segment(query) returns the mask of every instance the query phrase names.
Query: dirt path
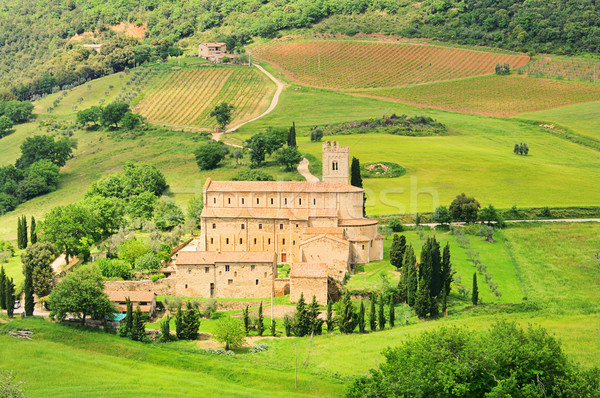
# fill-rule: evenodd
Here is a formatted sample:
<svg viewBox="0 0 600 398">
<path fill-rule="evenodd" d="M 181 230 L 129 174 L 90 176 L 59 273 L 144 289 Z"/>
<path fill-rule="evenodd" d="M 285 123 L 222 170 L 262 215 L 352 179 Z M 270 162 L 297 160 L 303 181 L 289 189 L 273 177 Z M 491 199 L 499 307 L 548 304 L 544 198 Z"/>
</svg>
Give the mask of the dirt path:
<svg viewBox="0 0 600 398">
<path fill-rule="evenodd" d="M 271 80 L 276 84 L 277 88 L 270 105 L 267 110 L 260 115 L 254 118 L 244 122 L 240 124 L 227 129 L 225 133 L 230 133 L 235 131 L 246 124 L 257 120 L 265 116 L 274 110 L 278 103 L 280 95 L 284 88 L 285 84 L 277 79 L 270 73 L 261 66 L 257 64 L 253 65 L 266 75 Z M 224 133 L 213 133 L 211 138 L 219 142 Z M 242 146 L 233 144 L 225 143 L 228 145 L 241 148 Z"/>
<path fill-rule="evenodd" d="M 301 162 L 298 165 L 297 169 L 300 174 L 305 178 L 307 182 L 319 182 L 320 180 L 310 172 L 309 167 L 309 162 L 307 158 L 303 158 Z"/>
</svg>

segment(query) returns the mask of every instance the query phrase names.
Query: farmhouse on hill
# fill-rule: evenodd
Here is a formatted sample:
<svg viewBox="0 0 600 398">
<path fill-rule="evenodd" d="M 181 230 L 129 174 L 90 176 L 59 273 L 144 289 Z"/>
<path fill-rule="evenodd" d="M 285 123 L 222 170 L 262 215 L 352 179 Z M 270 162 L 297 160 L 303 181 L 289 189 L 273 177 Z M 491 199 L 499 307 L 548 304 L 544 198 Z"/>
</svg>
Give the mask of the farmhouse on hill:
<svg viewBox="0 0 600 398">
<path fill-rule="evenodd" d="M 201 215 L 201 236 L 179 253 L 176 260 L 177 294 L 182 296 L 219 297 L 269 297 L 272 291 L 282 292 L 281 285 L 287 283 L 292 297 L 299 297 L 301 291 L 311 280 L 320 286 L 329 279 L 343 284 L 346 273 L 352 272 L 355 265 L 383 259 L 383 237 L 377 233 L 377 221 L 363 217 L 363 189 L 349 185 L 349 148 L 340 146 L 337 142 L 323 142 L 323 182 L 273 181 L 214 181 L 208 178 L 203 189 L 205 205 Z M 277 278 L 276 264 L 291 264 L 292 272 L 289 279 Z M 326 290 L 317 297 L 320 302 L 326 302 Z M 304 296 L 315 294 L 307 291 Z M 295 276 L 303 281 L 294 281 Z"/>
<path fill-rule="evenodd" d="M 213 42 L 211 43 L 200 43 L 198 49 L 199 53 L 199 57 L 216 62 L 220 61 L 224 56 L 231 57 L 234 55 L 226 50 L 226 43 L 222 42 Z"/>
</svg>

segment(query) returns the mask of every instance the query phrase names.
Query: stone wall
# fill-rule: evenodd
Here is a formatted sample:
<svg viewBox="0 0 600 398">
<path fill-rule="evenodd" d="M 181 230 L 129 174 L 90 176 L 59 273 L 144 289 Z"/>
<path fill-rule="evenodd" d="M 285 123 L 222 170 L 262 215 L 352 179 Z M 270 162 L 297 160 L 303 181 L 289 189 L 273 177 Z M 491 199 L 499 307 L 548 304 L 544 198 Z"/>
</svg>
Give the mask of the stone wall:
<svg viewBox="0 0 600 398">
<path fill-rule="evenodd" d="M 291 278 L 288 277 L 284 278 L 276 278 L 274 282 L 274 296 L 276 297 L 283 296 L 290 293 L 290 279 Z"/>
<path fill-rule="evenodd" d="M 135 281 L 105 281 L 105 290 L 114 291 L 150 291 L 155 293 L 160 296 L 170 296 L 175 295 L 175 278 L 164 278 L 153 282 L 149 280 Z"/>
<path fill-rule="evenodd" d="M 328 298 L 328 278 L 325 277 L 321 278 L 304 278 L 295 277 L 291 278 L 290 291 L 290 302 L 297 302 L 300 298 L 301 293 L 303 293 L 306 302 L 311 302 L 314 295 L 317 301 L 321 305 L 326 305 Z"/>
</svg>

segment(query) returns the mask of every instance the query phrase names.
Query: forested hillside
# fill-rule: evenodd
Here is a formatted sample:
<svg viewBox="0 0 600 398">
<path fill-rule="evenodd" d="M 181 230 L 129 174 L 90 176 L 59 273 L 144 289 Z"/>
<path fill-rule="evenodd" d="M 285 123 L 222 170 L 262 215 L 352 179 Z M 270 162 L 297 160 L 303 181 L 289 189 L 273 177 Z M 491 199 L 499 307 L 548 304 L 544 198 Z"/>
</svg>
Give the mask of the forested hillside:
<svg viewBox="0 0 600 398">
<path fill-rule="evenodd" d="M 425 37 L 468 44 L 486 45 L 522 51 L 562 53 L 600 53 L 600 6 L 593 0 L 533 0 L 525 2 L 514 0 L 427 0 L 423 2 L 386 0 L 294 0 L 284 1 L 230 0 L 211 1 L 205 0 L 1 0 L 0 5 L 0 83 L 22 98 L 45 93 L 117 71 L 151 59 L 176 54 L 183 48 L 191 52 L 200 40 L 226 40 L 231 48 L 244 44 L 252 37 L 273 37 L 291 30 L 314 27 L 316 31 L 343 34 L 372 33 L 397 34 L 408 37 Z M 113 31 L 115 24 L 130 22 L 142 28 L 140 37 L 126 39 Z M 80 47 L 85 42 L 103 43 L 100 53 Z"/>
</svg>

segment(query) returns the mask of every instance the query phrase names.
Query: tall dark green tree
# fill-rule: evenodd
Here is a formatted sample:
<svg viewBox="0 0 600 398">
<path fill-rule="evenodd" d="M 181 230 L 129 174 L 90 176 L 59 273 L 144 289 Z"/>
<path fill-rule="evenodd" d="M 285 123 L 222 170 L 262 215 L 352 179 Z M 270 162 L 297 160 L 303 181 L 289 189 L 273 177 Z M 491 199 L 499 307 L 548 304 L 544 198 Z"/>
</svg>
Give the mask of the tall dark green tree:
<svg viewBox="0 0 600 398">
<path fill-rule="evenodd" d="M 143 342 L 147 340 L 147 337 L 145 331 L 145 327 L 143 319 L 143 315 L 139 306 L 139 304 L 133 314 L 133 327 L 131 333 L 131 340 Z"/>
<path fill-rule="evenodd" d="M 477 305 L 479 301 L 478 294 L 477 276 L 475 272 L 473 275 L 472 295 L 471 299 L 473 304 L 473 305 Z"/>
<path fill-rule="evenodd" d="M 33 276 L 33 267 L 30 265 L 23 265 L 23 272 L 25 277 L 24 284 L 24 308 L 26 316 L 32 316 L 34 311 L 34 299 Z"/>
<path fill-rule="evenodd" d="M 249 307 L 247 304 L 246 307 L 243 309 L 242 309 L 244 328 L 247 335 L 249 331 L 250 322 L 249 311 Z"/>
<path fill-rule="evenodd" d="M 37 242 L 36 221 L 34 216 L 31 217 L 30 236 L 30 242 L 33 246 L 33 244 L 37 243 Z"/>
<path fill-rule="evenodd" d="M 335 328 L 333 313 L 333 304 L 332 300 L 329 300 L 327 306 L 326 321 L 327 329 L 328 333 L 331 333 Z"/>
<path fill-rule="evenodd" d="M 12 318 L 14 312 L 15 292 L 15 286 L 12 278 L 6 277 L 5 282 L 5 298 L 7 314 L 9 318 Z"/>
<path fill-rule="evenodd" d="M 356 187 L 363 188 L 363 183 L 360 168 L 360 164 L 359 159 L 353 157 L 351 164 L 351 185 Z M 366 216 L 366 210 L 365 206 L 366 202 L 366 195 L 367 194 L 363 193 L 363 216 Z"/>
<path fill-rule="evenodd" d="M 7 309 L 6 300 L 5 290 L 6 286 L 6 280 L 7 278 L 5 273 L 4 266 L 0 267 L 0 309 Z"/>
<path fill-rule="evenodd" d="M 345 291 L 344 296 L 343 295 L 341 312 L 338 318 L 338 325 L 342 333 L 349 334 L 353 332 L 356 326 L 357 322 L 357 316 L 355 312 L 354 306 L 350 298 L 349 291 Z"/>
<path fill-rule="evenodd" d="M 183 312 L 181 306 L 180 306 L 177 311 L 176 315 L 175 316 L 175 321 L 176 335 L 178 339 L 183 339 L 184 333 L 184 325 Z"/>
<path fill-rule="evenodd" d="M 380 330 L 384 330 L 386 322 L 385 311 L 385 301 L 384 296 L 382 293 L 379 297 L 378 302 L 378 325 Z"/>
<path fill-rule="evenodd" d="M 364 333 L 365 331 L 365 311 L 364 302 L 362 299 L 361 302 L 358 315 L 357 324 L 358 322 L 359 333 Z"/>
<path fill-rule="evenodd" d="M 320 335 L 322 331 L 323 320 L 319 319 L 320 309 L 315 295 L 313 295 L 312 301 L 308 306 L 307 311 L 311 326 L 311 333 L 314 333 L 316 335 Z"/>
<path fill-rule="evenodd" d="M 430 250 L 431 266 L 432 277 L 431 275 L 430 290 L 432 297 L 437 297 L 440 295 L 442 288 L 442 267 L 441 262 L 442 262 L 439 242 L 434 237 L 431 238 Z"/>
<path fill-rule="evenodd" d="M 419 284 L 414 306 L 415 314 L 420 318 L 425 318 L 428 314 L 430 310 L 431 306 L 431 298 L 429 288 L 429 284 L 422 277 L 419 281 Z"/>
<path fill-rule="evenodd" d="M 406 251 L 404 261 L 404 268 L 406 268 L 406 280 L 407 302 L 411 307 L 414 306 L 417 291 L 418 287 L 418 275 L 416 266 L 417 264 L 416 257 L 414 253 L 414 249 L 410 245 Z"/>
<path fill-rule="evenodd" d="M 449 294 L 451 290 L 451 285 L 453 281 L 455 271 L 452 269 L 451 256 L 449 244 L 448 242 L 443 251 L 442 260 L 441 268 L 442 267 L 441 273 L 442 281 L 442 310 L 445 316 L 447 313 L 447 299 Z"/>
<path fill-rule="evenodd" d="M 370 302 L 369 323 L 371 331 L 375 331 L 376 329 L 377 322 L 376 321 L 376 296 L 372 294 Z"/>
<path fill-rule="evenodd" d="M 389 324 L 392 329 L 395 325 L 395 305 L 393 295 L 391 298 L 390 296 L 389 314 L 388 319 L 389 317 Z"/>
<path fill-rule="evenodd" d="M 392 244 L 390 250 L 390 261 L 391 265 L 395 266 L 399 271 L 403 265 L 403 261 L 404 253 L 406 249 L 406 237 L 403 235 L 394 235 Z"/>
<path fill-rule="evenodd" d="M 302 292 L 296 307 L 296 311 L 293 318 L 292 323 L 292 330 L 294 334 L 299 337 L 305 336 L 310 333 L 311 329 L 311 323 L 308 315 L 306 303 Z"/>
<path fill-rule="evenodd" d="M 264 331 L 264 323 L 263 308 L 262 301 L 261 301 L 259 306 L 258 313 L 256 328 L 259 336 L 263 336 L 262 335 Z"/>
<path fill-rule="evenodd" d="M 130 337 L 133 329 L 133 312 L 132 303 L 129 297 L 126 297 L 126 315 L 123 322 L 119 328 L 118 334 L 122 337 Z"/>
<path fill-rule="evenodd" d="M 290 147 L 297 147 L 296 138 L 296 132 L 295 123 L 294 121 L 291 127 L 290 127 L 287 139 L 287 145 Z"/>
</svg>

